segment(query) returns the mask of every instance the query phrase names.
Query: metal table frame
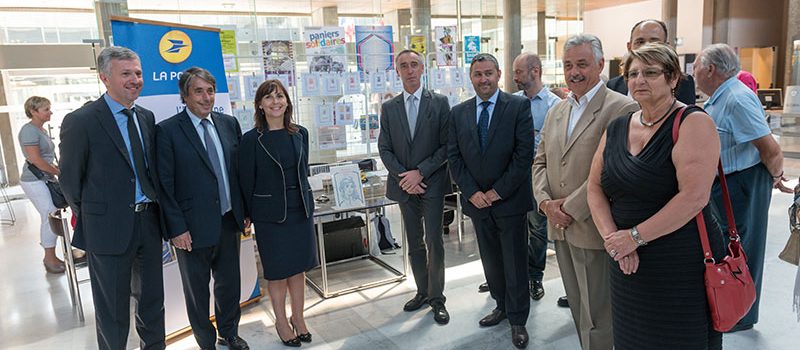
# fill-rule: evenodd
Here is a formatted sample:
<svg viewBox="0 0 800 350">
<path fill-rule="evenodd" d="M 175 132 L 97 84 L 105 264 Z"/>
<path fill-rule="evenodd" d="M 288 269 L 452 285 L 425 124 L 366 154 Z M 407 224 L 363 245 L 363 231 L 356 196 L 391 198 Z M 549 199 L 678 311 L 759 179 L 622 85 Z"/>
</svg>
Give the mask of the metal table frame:
<svg viewBox="0 0 800 350">
<path fill-rule="evenodd" d="M 306 280 L 309 286 L 324 298 L 329 298 L 382 285 L 403 281 L 407 278 L 409 268 L 407 243 L 402 222 L 400 231 L 403 235 L 403 243 L 401 247 L 402 273 L 378 257 L 370 254 L 369 252 L 365 255 L 329 263 L 326 260 L 322 216 L 352 212 L 364 212 L 366 216 L 367 239 L 368 247 L 371 239 L 371 218 L 370 213 L 391 205 L 395 205 L 398 203 L 383 197 L 373 199 L 368 199 L 365 206 L 341 209 L 328 208 L 314 212 L 314 220 L 317 230 L 318 250 L 322 282 L 321 287 L 306 274 Z M 368 259 L 395 275 L 395 276 L 334 291 L 329 290 L 328 275 L 328 266 L 343 264 L 364 259 Z"/>
</svg>

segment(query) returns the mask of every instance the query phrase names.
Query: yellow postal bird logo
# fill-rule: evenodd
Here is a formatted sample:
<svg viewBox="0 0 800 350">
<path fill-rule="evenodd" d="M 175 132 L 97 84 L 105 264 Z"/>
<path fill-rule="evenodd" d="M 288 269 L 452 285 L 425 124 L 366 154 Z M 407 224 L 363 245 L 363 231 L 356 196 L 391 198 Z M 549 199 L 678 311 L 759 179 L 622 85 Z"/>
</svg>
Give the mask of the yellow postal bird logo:
<svg viewBox="0 0 800 350">
<path fill-rule="evenodd" d="M 167 62 L 175 64 L 185 61 L 190 55 L 192 51 L 192 42 L 188 35 L 181 31 L 177 30 L 173 30 L 164 34 L 161 38 L 159 44 L 159 52 L 162 58 Z"/>
</svg>

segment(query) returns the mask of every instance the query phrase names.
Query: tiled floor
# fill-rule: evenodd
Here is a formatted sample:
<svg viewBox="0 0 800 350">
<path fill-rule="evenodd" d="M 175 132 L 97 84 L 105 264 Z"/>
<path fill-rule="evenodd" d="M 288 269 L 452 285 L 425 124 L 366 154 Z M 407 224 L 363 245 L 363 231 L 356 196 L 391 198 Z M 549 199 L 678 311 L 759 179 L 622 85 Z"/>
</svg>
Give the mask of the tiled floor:
<svg viewBox="0 0 800 350">
<path fill-rule="evenodd" d="M 495 306 L 488 295 L 477 293 L 477 286 L 484 280 L 471 225 L 467 220 L 463 242 L 459 242 L 453 225 L 453 233 L 446 237 L 446 287 L 447 305 L 453 320 L 446 326 L 436 325 L 428 311 L 402 312 L 402 304 L 414 294 L 414 286 L 411 280 L 324 300 L 310 289 L 306 290 L 306 317 L 314 342 L 302 348 L 328 349 L 510 349 L 510 328 L 507 323 L 486 329 L 478 328 L 477 321 Z M 41 249 L 38 245 L 38 217 L 29 201 L 21 199 L 12 202 L 18 218 L 16 225 L 0 227 L 0 267 L 2 274 L 0 285 L 0 349 L 95 349 L 94 318 L 89 283 L 81 285 L 87 321 L 82 324 L 71 306 L 65 276 L 46 274 L 41 263 Z M 791 292 L 795 282 L 796 268 L 777 259 L 777 254 L 788 236 L 786 210 L 791 200 L 789 195 L 775 194 L 772 202 L 760 323 L 754 329 L 724 336 L 725 349 L 796 349 L 800 336 L 800 322 L 792 311 Z M 568 309 L 556 308 L 556 299 L 564 294 L 555 259 L 551 255 L 545 275 L 546 296 L 541 301 L 533 302 L 527 328 L 532 338 L 528 349 L 578 349 L 579 345 Z M 239 333 L 254 349 L 282 349 L 273 326 L 273 318 L 268 299 L 244 308 Z M 178 338 L 169 344 L 169 349 L 195 349 L 196 345 L 193 338 L 187 335 Z M 363 268 L 347 269 L 332 276 L 332 283 L 366 273 Z M 133 329 L 129 341 L 129 349 L 139 345 Z M 396 228 L 398 212 L 394 209 L 387 212 Z M 397 256 L 385 256 L 398 268 L 402 268 Z M 19 189 L 11 188 L 12 193 L 19 193 Z"/>
</svg>

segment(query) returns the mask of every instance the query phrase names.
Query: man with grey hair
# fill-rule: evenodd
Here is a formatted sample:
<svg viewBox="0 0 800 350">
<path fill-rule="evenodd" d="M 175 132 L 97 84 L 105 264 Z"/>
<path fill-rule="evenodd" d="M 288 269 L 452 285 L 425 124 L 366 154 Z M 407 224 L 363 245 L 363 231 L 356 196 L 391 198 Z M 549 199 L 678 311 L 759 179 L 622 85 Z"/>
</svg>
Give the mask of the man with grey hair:
<svg viewBox="0 0 800 350">
<path fill-rule="evenodd" d="M 529 315 L 530 301 L 528 296 L 527 267 L 526 213 L 533 209 L 531 186 L 531 163 L 533 155 L 533 128 L 529 102 L 523 98 L 500 91 L 498 85 L 501 73 L 496 59 L 490 54 L 482 53 L 475 56 L 470 66 L 470 78 L 477 95 L 457 105 L 451 110 L 448 146 L 448 159 L 453 178 L 462 192 L 461 199 L 464 213 L 471 217 L 477 236 L 481 259 L 491 295 L 497 305 L 491 313 L 479 321 L 479 326 L 488 327 L 496 325 L 507 318 L 511 326 L 513 345 L 519 348 L 525 347 L 529 339 L 525 326 Z"/>
<path fill-rule="evenodd" d="M 606 87 L 600 77 L 604 64 L 602 46 L 599 38 L 589 34 L 581 34 L 569 38 L 565 43 L 563 60 L 564 74 L 567 84 L 571 91 L 567 98 L 550 109 L 541 133 L 541 138 L 533 164 L 534 195 L 538 205 L 538 210 L 548 218 L 548 237 L 555 242 L 556 256 L 575 325 L 583 349 L 613 349 L 613 342 L 608 257 L 606 253 L 603 240 L 592 220 L 587 201 L 586 184 L 593 156 L 608 125 L 615 118 L 637 110 L 638 106 L 632 99 L 614 92 Z"/>
<path fill-rule="evenodd" d="M 703 106 L 715 122 L 720 135 L 721 151 L 720 157 L 726 177 L 731 201 L 736 204 L 733 208 L 733 214 L 751 274 L 756 285 L 757 299 L 749 312 L 730 332 L 749 329 L 757 322 L 763 271 L 768 214 L 773 187 L 789 194 L 791 189 L 784 186 L 783 155 L 779 145 L 772 136 L 759 100 L 735 75 L 741 70 L 738 55 L 727 44 L 713 44 L 702 50 L 695 60 L 693 74 L 700 90 L 710 96 Z M 712 200 L 721 216 L 724 211 L 720 185 L 717 179 L 712 189 Z M 727 230 L 727 221 L 721 217 L 720 224 Z"/>
<path fill-rule="evenodd" d="M 239 301 L 241 285 L 239 259 L 240 236 L 245 226 L 243 202 L 238 183 L 237 148 L 242 135 L 238 121 L 234 117 L 213 111 L 216 91 L 216 81 L 212 74 L 203 68 L 191 67 L 182 73 L 178 82 L 181 98 L 186 107 L 183 111 L 159 123 L 156 129 L 157 160 L 159 180 L 163 190 L 161 203 L 166 230 L 165 235 L 176 249 L 188 316 L 196 340 L 201 349 L 214 349 L 218 331 L 220 344 L 232 349 L 249 349 L 248 345 L 238 334 L 240 315 Z M 209 321 L 209 286 L 211 273 L 214 277 L 214 306 L 217 328 Z"/>
<path fill-rule="evenodd" d="M 155 170 L 155 119 L 152 112 L 134 103 L 141 91 L 143 84 L 141 64 L 137 54 L 125 47 L 107 47 L 98 56 L 99 77 L 108 90 L 102 97 L 67 115 L 61 126 L 61 171 L 60 182 L 65 196 L 77 218 L 73 245 L 87 252 L 95 313 L 98 347 L 102 349 L 126 349 L 130 323 L 130 298 L 136 301 L 136 327 L 142 349 L 165 349 L 164 301 L 162 267 L 162 236 L 158 202 L 160 195 Z"/>
</svg>

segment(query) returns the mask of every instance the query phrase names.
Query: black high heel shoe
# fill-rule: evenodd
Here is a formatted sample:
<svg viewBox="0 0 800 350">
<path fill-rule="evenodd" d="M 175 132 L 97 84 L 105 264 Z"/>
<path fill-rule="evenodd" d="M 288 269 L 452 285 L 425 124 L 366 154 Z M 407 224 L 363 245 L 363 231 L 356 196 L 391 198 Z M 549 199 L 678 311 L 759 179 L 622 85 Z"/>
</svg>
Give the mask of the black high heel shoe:
<svg viewBox="0 0 800 350">
<path fill-rule="evenodd" d="M 301 346 L 301 342 L 299 338 L 297 336 L 289 340 L 285 340 L 281 337 L 279 332 L 277 332 L 277 325 L 276 326 L 276 333 L 277 333 L 279 338 L 284 345 L 290 347 L 299 347 Z"/>
<path fill-rule="evenodd" d="M 304 334 L 297 334 L 297 328 L 294 323 L 292 318 L 290 317 L 289 322 L 290 320 L 290 324 L 297 335 L 296 339 L 297 339 L 302 342 L 310 343 L 312 340 L 312 336 L 310 332 L 308 332 Z"/>
</svg>

